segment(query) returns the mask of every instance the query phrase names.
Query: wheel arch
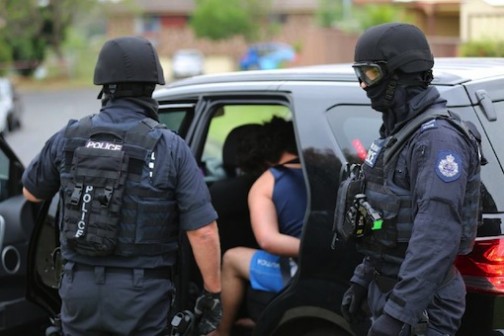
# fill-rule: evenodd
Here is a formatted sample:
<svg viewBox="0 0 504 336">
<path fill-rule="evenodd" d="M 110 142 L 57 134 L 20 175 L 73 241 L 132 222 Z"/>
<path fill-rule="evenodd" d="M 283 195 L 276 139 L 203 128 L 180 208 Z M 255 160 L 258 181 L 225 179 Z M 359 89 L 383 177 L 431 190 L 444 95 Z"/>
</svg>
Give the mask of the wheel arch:
<svg viewBox="0 0 504 336">
<path fill-rule="evenodd" d="M 350 327 L 350 326 L 342 316 L 330 310 L 316 306 L 298 306 L 287 310 L 283 315 L 275 329 L 272 332 L 270 336 L 283 336 L 291 335 L 301 336 L 316 335 L 323 336 L 321 335 L 344 336 L 355 336 Z M 324 335 L 323 331 L 328 331 L 328 333 Z"/>
</svg>

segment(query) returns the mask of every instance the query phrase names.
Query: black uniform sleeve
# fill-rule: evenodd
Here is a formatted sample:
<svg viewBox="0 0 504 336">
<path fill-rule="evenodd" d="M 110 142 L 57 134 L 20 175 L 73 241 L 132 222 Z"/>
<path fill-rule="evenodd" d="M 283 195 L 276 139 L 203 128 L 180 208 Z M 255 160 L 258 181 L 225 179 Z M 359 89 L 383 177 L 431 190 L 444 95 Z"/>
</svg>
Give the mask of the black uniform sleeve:
<svg viewBox="0 0 504 336">
<path fill-rule="evenodd" d="M 179 136 L 175 136 L 173 142 L 171 142 L 174 165 L 175 184 L 176 186 L 175 190 L 180 216 L 180 225 L 183 230 L 194 230 L 209 224 L 217 219 L 217 214 L 211 202 L 211 198 L 201 170 L 197 165 L 193 155 L 186 143 Z"/>
<path fill-rule="evenodd" d="M 47 200 L 53 197 L 58 191 L 60 187 L 60 176 L 58 168 L 61 163 L 61 159 L 63 151 L 63 137 L 61 131 L 52 136 L 45 144 L 41 151 L 30 163 L 26 169 L 22 177 L 23 186 L 38 199 Z"/>
</svg>

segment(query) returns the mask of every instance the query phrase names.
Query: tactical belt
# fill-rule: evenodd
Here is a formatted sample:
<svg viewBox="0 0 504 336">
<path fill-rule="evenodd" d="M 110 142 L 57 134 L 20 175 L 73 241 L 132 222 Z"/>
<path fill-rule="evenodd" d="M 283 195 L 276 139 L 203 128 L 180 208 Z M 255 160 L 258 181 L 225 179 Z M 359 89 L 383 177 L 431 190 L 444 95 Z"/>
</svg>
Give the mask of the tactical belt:
<svg viewBox="0 0 504 336">
<path fill-rule="evenodd" d="M 146 268 L 143 268 L 144 278 L 159 279 L 172 279 L 172 267 L 161 267 L 157 268 L 150 269 Z M 117 267 L 104 266 L 105 273 L 110 273 L 123 274 L 132 273 L 135 268 Z M 94 266 L 82 264 L 74 264 L 74 271 L 95 272 L 95 268 L 100 266 Z"/>
</svg>

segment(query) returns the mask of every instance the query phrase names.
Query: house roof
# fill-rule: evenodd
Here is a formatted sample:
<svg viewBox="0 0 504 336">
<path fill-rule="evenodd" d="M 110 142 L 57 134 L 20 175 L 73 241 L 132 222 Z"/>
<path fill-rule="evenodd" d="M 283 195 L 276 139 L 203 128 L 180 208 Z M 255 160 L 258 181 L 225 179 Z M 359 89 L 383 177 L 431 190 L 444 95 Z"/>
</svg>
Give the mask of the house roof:
<svg viewBox="0 0 504 336">
<path fill-rule="evenodd" d="M 144 12 L 170 13 L 177 14 L 189 14 L 195 9 L 195 0 L 132 0 L 128 1 L 120 1 L 116 3 L 110 4 L 110 9 L 116 13 L 128 13 L 137 10 Z M 272 0 L 272 12 L 279 12 L 287 13 L 298 12 L 303 12 L 307 11 L 312 12 L 318 8 L 318 0 Z"/>
<path fill-rule="evenodd" d="M 149 12 L 157 12 L 161 13 L 170 12 L 176 14 L 185 14 L 190 13 L 194 10 L 195 4 L 195 0 L 168 0 L 170 1 L 162 0 L 131 0 L 129 1 L 119 1 L 115 3 L 109 5 L 110 10 L 115 13 L 129 13 L 134 11 Z"/>
</svg>

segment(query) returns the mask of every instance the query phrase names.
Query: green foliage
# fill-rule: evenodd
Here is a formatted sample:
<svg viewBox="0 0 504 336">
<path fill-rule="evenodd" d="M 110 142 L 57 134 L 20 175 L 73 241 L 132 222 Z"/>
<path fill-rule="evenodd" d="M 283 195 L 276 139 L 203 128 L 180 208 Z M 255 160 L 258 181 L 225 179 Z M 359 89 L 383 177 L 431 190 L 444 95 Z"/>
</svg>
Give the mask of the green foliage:
<svg viewBox="0 0 504 336">
<path fill-rule="evenodd" d="M 359 24 L 359 28 L 363 31 L 373 26 L 390 22 L 404 22 L 413 23 L 414 19 L 406 13 L 405 9 L 401 8 L 400 6 L 387 4 L 368 4 L 354 10 L 354 14 Z"/>
<path fill-rule="evenodd" d="M 504 57 L 504 41 L 492 40 L 479 40 L 477 41 L 472 41 L 461 44 L 459 48 L 459 55 L 465 57 Z"/>
<path fill-rule="evenodd" d="M 85 31 L 72 28 L 67 31 L 67 37 L 63 45 L 63 52 L 68 63 L 71 77 L 76 80 L 88 85 L 92 85 L 94 69 L 99 52 L 105 42 L 106 36 L 100 36 L 88 37 Z"/>
<path fill-rule="evenodd" d="M 221 40 L 240 35 L 249 41 L 257 39 L 260 35 L 261 31 L 261 24 L 264 24 L 267 17 L 268 3 L 260 0 L 197 0 L 195 9 L 190 24 L 197 37 L 204 38 L 208 38 L 212 40 Z M 265 27 L 270 28 L 267 24 Z"/>
<path fill-rule="evenodd" d="M 234 35 L 249 35 L 252 25 L 252 23 L 246 12 L 238 6 L 227 4 L 225 0 L 202 0 L 197 2 L 197 6 L 191 20 L 191 25 L 197 37 L 205 37 L 214 40 L 220 40 L 225 39 Z"/>
<path fill-rule="evenodd" d="M 343 5 L 341 0 L 318 0 L 319 4 L 316 13 L 316 19 L 318 24 L 322 27 L 329 28 L 334 26 L 336 22 L 343 20 Z"/>
<path fill-rule="evenodd" d="M 396 5 L 386 4 L 367 4 L 359 7 L 353 6 L 352 8 L 349 0 L 319 0 L 319 7 L 317 13 L 317 20 L 320 26 L 325 27 L 337 27 L 343 31 L 352 32 L 361 32 L 373 26 L 389 22 L 408 22 L 413 23 L 414 19 L 407 14 L 404 8 Z"/>
<path fill-rule="evenodd" d="M 6 43 L 11 47 L 11 57 L 16 67 L 21 74 L 25 76 L 30 76 L 34 71 L 36 67 L 44 61 L 47 48 L 52 48 L 58 56 L 61 56 L 61 45 L 65 38 L 66 30 L 72 24 L 75 14 L 81 12 L 85 12 L 97 2 L 88 0 L 57 0 L 47 1 L 47 5 L 40 1 L 28 0 L 3 0 L 0 5 L 0 17 L 5 19 L 6 24 L 1 29 L 0 33 L 4 36 Z"/>
<path fill-rule="evenodd" d="M 41 55 L 40 48 L 42 42 L 37 33 L 42 29 L 43 21 L 37 7 L 33 5 L 32 1 L 26 0 L 19 0 L 17 1 L 6 1 L 0 8 L 0 17 L 5 18 L 5 24 L 2 29 L 2 33 L 4 37 L 5 42 L 10 46 L 11 58 L 14 63 L 20 70 L 21 74 L 26 74 L 31 66 L 41 60 L 36 57 Z"/>
<path fill-rule="evenodd" d="M 7 73 L 12 60 L 12 51 L 10 46 L 5 39 L 0 37 L 0 76 L 5 76 Z"/>
</svg>

